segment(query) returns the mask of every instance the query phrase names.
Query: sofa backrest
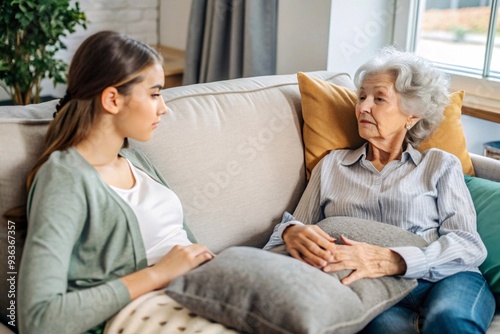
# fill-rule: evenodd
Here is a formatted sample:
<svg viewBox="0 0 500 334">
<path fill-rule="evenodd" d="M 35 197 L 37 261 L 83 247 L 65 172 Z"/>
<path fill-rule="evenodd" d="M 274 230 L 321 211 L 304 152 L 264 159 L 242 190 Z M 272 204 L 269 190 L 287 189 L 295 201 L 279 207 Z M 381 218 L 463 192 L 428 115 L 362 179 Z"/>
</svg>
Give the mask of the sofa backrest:
<svg viewBox="0 0 500 334">
<path fill-rule="evenodd" d="M 233 245 L 263 246 L 284 210 L 293 210 L 302 194 L 306 182 L 302 139 L 301 135 L 302 123 L 300 95 L 295 74 L 241 79 L 173 88 L 161 91 L 170 112 L 164 116 L 152 139 L 145 143 L 132 142 L 130 145 L 141 148 L 157 167 L 180 198 L 183 204 L 187 223 L 200 243 L 206 244 L 214 253 Z M 20 222 L 9 222 L 3 217 L 7 209 L 25 204 L 26 198 L 25 179 L 41 152 L 46 130 L 54 112 L 57 100 L 35 105 L 0 107 L 0 214 L 2 218 L 0 226 L 0 259 L 5 266 L 8 262 L 9 250 L 5 245 L 15 244 L 13 273 L 19 268 L 26 229 Z M 352 83 L 348 75 L 326 72 L 313 72 L 308 75 L 352 88 Z M 0 271 L 0 318 L 5 319 L 4 314 L 9 302 L 6 298 L 9 288 L 5 268 Z M 9 234 L 9 226 L 16 226 L 15 234 Z"/>
<path fill-rule="evenodd" d="M 275 224 L 280 221 L 283 211 L 294 209 L 305 187 L 304 153 L 301 133 L 302 125 L 300 92 L 298 88 L 296 75 L 273 76 L 249 78 L 182 87 L 165 90 L 163 95 L 170 112 L 163 118 L 157 131 L 149 142 L 137 144 L 160 170 L 183 203 L 187 223 L 200 243 L 207 244 L 215 253 L 231 245 L 263 246 L 268 239 Z M 352 86 L 350 78 L 344 74 L 338 75 L 326 72 L 314 72 L 310 76 L 326 79 L 342 85 Z"/>
<path fill-rule="evenodd" d="M 36 105 L 0 107 L 0 249 L 0 260 L 4 267 L 0 271 L 0 321 L 6 323 L 11 322 L 12 318 L 6 318 L 7 314 L 15 316 L 20 313 L 15 310 L 7 310 L 15 300 L 15 296 L 19 293 L 11 278 L 17 278 L 17 274 L 20 263 L 26 232 L 26 226 L 19 221 L 8 221 L 4 216 L 6 210 L 25 204 L 27 192 L 25 186 L 26 176 L 34 164 L 43 147 L 44 137 L 49 121 L 55 109 L 56 101 L 52 101 Z"/>
</svg>

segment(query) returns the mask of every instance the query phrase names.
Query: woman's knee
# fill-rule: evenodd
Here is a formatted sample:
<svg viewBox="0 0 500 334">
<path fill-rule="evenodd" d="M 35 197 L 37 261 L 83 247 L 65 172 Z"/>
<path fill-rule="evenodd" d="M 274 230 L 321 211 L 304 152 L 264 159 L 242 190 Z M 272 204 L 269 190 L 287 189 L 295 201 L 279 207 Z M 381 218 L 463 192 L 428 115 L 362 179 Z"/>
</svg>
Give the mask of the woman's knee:
<svg viewBox="0 0 500 334">
<path fill-rule="evenodd" d="M 379 315 L 375 318 L 365 327 L 361 333 L 366 334 L 366 333 L 375 334 L 379 333 L 383 334 L 418 333 L 418 315 L 414 312 L 404 307 L 398 306 L 394 306 Z"/>
<path fill-rule="evenodd" d="M 443 304 L 440 304 L 439 307 L 432 307 L 432 310 L 426 313 L 423 319 L 423 324 L 422 333 L 428 334 L 435 333 L 443 334 L 444 333 L 485 333 L 487 328 L 484 322 L 477 318 L 475 314 L 469 310 L 468 311 L 463 308 L 457 307 L 447 307 Z"/>
<path fill-rule="evenodd" d="M 424 318 L 423 333 L 484 333 L 488 328 L 494 313 L 495 303 L 493 296 L 486 282 L 482 276 L 476 273 L 468 272 L 464 272 L 455 275 L 436 283 L 427 297 L 421 312 Z"/>
</svg>

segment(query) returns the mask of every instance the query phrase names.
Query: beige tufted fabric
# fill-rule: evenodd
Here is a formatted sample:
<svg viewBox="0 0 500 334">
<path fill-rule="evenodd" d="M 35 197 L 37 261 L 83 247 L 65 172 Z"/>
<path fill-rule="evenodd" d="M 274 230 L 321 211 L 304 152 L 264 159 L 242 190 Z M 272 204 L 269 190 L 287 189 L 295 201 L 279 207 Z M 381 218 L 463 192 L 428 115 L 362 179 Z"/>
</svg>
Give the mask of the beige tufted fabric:
<svg viewBox="0 0 500 334">
<path fill-rule="evenodd" d="M 193 313 L 169 297 L 162 291 L 153 291 L 138 298 L 130 303 L 116 315 L 108 321 L 104 333 L 107 334 L 133 334 L 138 333 L 161 334 L 238 334 L 235 331 L 228 329 L 222 325 L 201 317 Z"/>
</svg>

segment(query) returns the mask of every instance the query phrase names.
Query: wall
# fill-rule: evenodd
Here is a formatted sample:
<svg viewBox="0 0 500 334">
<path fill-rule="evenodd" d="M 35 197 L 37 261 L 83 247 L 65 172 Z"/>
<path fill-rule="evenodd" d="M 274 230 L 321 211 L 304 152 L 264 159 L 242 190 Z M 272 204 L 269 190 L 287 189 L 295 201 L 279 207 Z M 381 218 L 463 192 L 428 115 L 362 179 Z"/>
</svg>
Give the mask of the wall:
<svg viewBox="0 0 500 334">
<path fill-rule="evenodd" d="M 324 70 L 327 68 L 328 56 L 328 39 L 330 20 L 330 12 L 331 0 L 280 0 L 278 6 L 277 52 L 277 74 L 286 74 L 295 73 L 299 71 L 307 71 Z"/>
<path fill-rule="evenodd" d="M 281 0 L 278 5 L 277 54 L 277 74 L 295 73 L 300 71 L 326 70 L 328 55 L 328 39 L 330 19 L 330 6 L 331 0 Z M 162 45 L 184 50 L 187 42 L 189 16 L 192 0 L 160 0 L 160 40 Z"/>
<path fill-rule="evenodd" d="M 160 44 L 182 50 L 185 50 L 187 42 L 189 18 L 192 0 L 160 0 L 159 31 Z"/>
<path fill-rule="evenodd" d="M 58 53 L 58 57 L 69 64 L 73 55 L 78 47 L 84 39 L 93 33 L 103 30 L 113 30 L 125 33 L 137 39 L 149 44 L 158 44 L 158 12 L 159 0 L 79 0 L 81 10 L 85 12 L 90 23 L 87 26 L 87 31 L 79 27 L 76 32 L 63 39 L 68 48 Z M 50 80 L 46 79 L 42 81 L 42 95 L 51 95 L 57 97 L 63 96 L 66 88 L 66 85 L 59 85 L 55 88 Z M 8 95 L 0 88 L 0 100 L 8 99 Z"/>
<path fill-rule="evenodd" d="M 337 72 L 346 72 L 353 76 L 357 68 L 371 57 L 378 49 L 387 44 L 390 44 L 393 38 L 393 17 L 395 10 L 395 5 L 394 0 L 373 0 L 369 2 L 362 0 L 341 1 L 337 0 L 333 0 L 330 13 L 331 21 L 329 36 L 328 59 L 327 70 Z"/>
<path fill-rule="evenodd" d="M 87 15 L 90 22 L 87 30 L 79 29 L 65 40 L 69 50 L 60 52 L 59 57 L 69 63 L 79 44 L 92 33 L 100 30 L 111 29 L 126 33 L 147 43 L 155 44 L 159 41 L 163 45 L 184 50 L 187 40 L 189 16 L 192 0 L 79 0 L 81 8 Z M 277 61 L 277 70 L 279 74 L 326 69 L 328 58 L 328 40 L 330 16 L 330 6 L 331 0 L 285 0 L 279 2 Z M 42 85 L 43 89 L 42 95 L 63 96 L 66 85 L 58 85 L 55 89 L 49 80 L 43 80 Z M 0 90 L 0 100 L 8 99 L 6 93 Z"/>
<path fill-rule="evenodd" d="M 404 48 L 407 43 L 412 43 L 406 37 L 410 32 L 408 27 L 412 18 L 408 13 L 408 6 L 412 5 L 409 1 L 374 0 L 369 3 L 362 0 L 352 0 L 348 2 L 332 0 L 329 38 L 328 59 L 327 69 L 336 72 L 346 72 L 353 76 L 357 68 L 370 57 L 382 46 L 393 42 Z M 483 154 L 483 143 L 500 140 L 500 124 L 462 115 L 461 119 L 467 143 L 467 148 L 471 153 Z M 464 87 L 455 87 L 451 90 L 464 89 Z M 396 20 L 392 21 L 395 13 Z"/>
<path fill-rule="evenodd" d="M 474 153 L 482 155 L 483 153 L 483 144 L 490 141 L 500 141 L 500 124 L 464 115 L 461 118 L 463 126 L 467 144 L 468 151 Z"/>
<path fill-rule="evenodd" d="M 400 26 L 395 29 L 391 13 L 395 13 L 400 19 L 405 11 L 395 5 L 394 0 L 352 0 L 348 2 L 339 0 L 281 0 L 279 4 L 277 62 L 277 74 L 284 74 L 325 69 L 353 74 L 357 67 L 369 58 L 383 45 L 391 42 L 393 37 L 398 41 L 398 34 L 404 34 Z M 86 30 L 81 29 L 66 39 L 69 50 L 60 53 L 61 58 L 68 62 L 83 39 L 94 32 L 105 29 L 112 29 L 126 33 L 147 43 L 155 44 L 159 41 L 164 45 L 185 50 L 190 9 L 192 0 L 79 0 L 81 7 L 86 13 L 90 21 Z M 482 155 L 484 141 L 500 140 L 500 124 L 486 121 L 462 115 L 463 125 L 469 151 Z M 54 89 L 50 81 L 44 80 L 42 94 L 58 96 L 64 95 L 65 85 L 60 85 Z M 7 94 L 0 88 L 0 100 L 8 99 Z M 408 25 L 408 17 L 399 20 L 402 25 Z"/>
</svg>

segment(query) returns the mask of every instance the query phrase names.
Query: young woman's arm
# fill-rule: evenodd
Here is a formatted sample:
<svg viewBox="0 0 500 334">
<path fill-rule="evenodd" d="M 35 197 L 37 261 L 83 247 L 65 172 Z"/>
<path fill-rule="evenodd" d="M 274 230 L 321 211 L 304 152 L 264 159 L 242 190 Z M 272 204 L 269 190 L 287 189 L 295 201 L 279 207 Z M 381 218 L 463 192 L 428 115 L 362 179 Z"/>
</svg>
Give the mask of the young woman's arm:
<svg viewBox="0 0 500 334">
<path fill-rule="evenodd" d="M 102 323 L 116 313 L 131 300 L 127 288 L 120 279 L 113 279 L 98 285 L 100 277 L 95 277 L 96 283 L 88 279 L 84 281 L 71 281 L 70 268 L 74 265 L 71 261 L 75 246 L 88 231 L 84 230 L 87 217 L 87 200 L 82 182 L 67 168 L 56 167 L 41 170 L 32 188 L 28 203 L 28 233 L 24 248 L 19 277 L 19 324 L 21 333 L 81 333 Z M 76 289 L 75 285 L 81 286 L 88 285 L 86 289 Z M 82 256 L 80 260 L 86 263 L 86 258 Z"/>
<path fill-rule="evenodd" d="M 141 241 L 130 237 L 125 217 L 118 217 L 111 212 L 121 211 L 119 207 L 110 206 L 113 202 L 102 204 L 109 196 L 95 192 L 96 187 L 84 176 L 82 170 L 73 173 L 74 168 L 53 164 L 41 169 L 33 185 L 28 203 L 29 219 L 28 233 L 20 269 L 19 283 L 20 327 L 22 333 L 81 333 L 103 323 L 133 299 L 147 292 L 164 287 L 174 279 L 214 256 L 205 246 L 195 244 L 185 247 L 177 246 L 154 266 L 145 269 L 145 260 L 137 259 L 133 244 Z"/>
<path fill-rule="evenodd" d="M 155 265 L 125 276 L 121 279 L 127 288 L 132 300 L 148 292 L 167 286 L 171 281 L 197 267 L 201 264 L 215 257 L 204 245 L 197 244 L 186 246 L 176 246 Z"/>
</svg>

